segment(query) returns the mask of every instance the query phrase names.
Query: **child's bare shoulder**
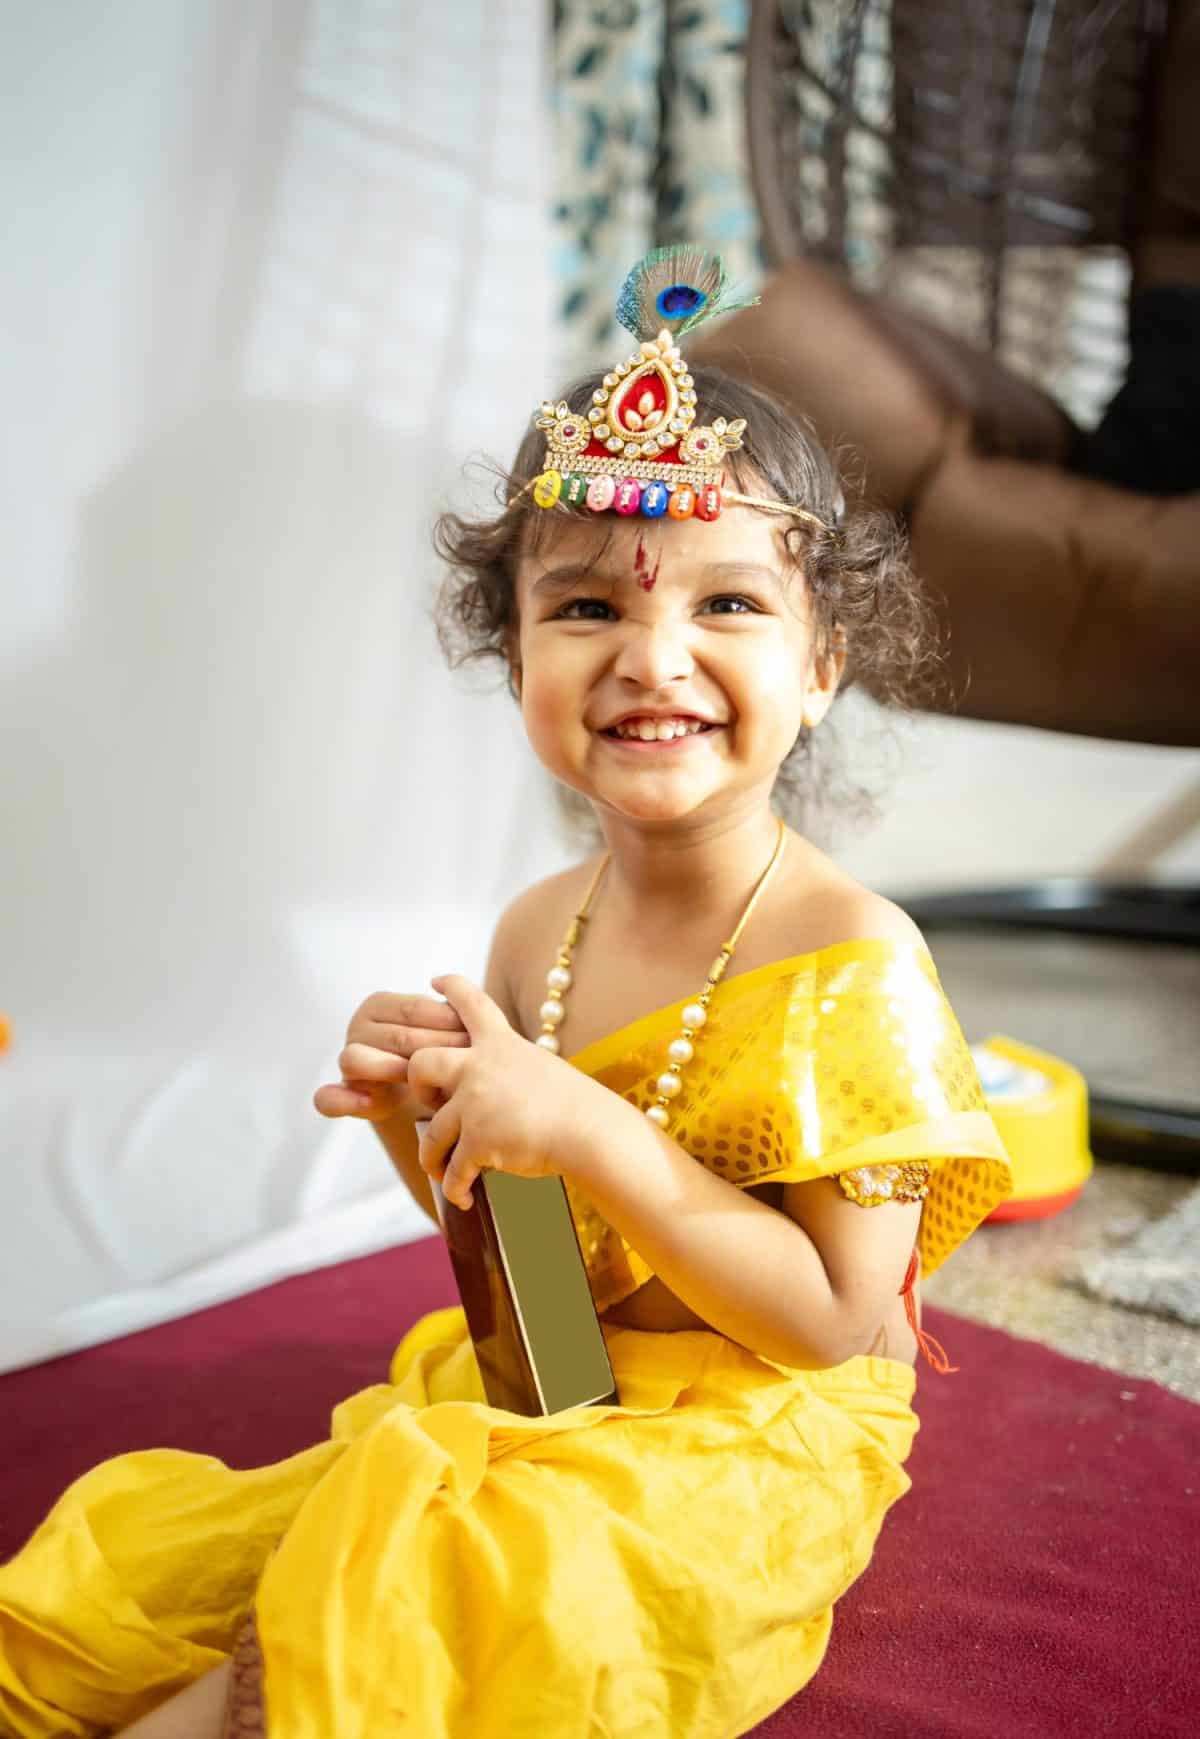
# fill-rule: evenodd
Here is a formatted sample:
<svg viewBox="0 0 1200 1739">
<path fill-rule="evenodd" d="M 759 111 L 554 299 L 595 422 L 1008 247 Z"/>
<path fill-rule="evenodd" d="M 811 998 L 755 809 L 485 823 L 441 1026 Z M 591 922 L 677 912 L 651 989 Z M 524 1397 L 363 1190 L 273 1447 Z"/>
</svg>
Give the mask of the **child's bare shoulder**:
<svg viewBox="0 0 1200 1739">
<path fill-rule="evenodd" d="M 521 961 L 532 948 L 553 952 L 580 904 L 599 862 L 599 855 L 539 880 L 514 897 L 500 914 L 493 936 L 493 955 L 508 968 Z"/>
<path fill-rule="evenodd" d="M 924 939 L 919 928 L 903 909 L 888 899 L 856 883 L 830 899 L 826 915 L 831 944 L 838 941 L 882 940 L 923 945 Z"/>
<path fill-rule="evenodd" d="M 807 873 L 796 882 L 790 904 L 796 931 L 802 942 L 795 952 L 813 951 L 848 941 L 879 940 L 925 945 L 923 935 L 914 921 L 894 902 L 868 888 L 822 854 L 815 853 L 806 866 Z"/>
</svg>

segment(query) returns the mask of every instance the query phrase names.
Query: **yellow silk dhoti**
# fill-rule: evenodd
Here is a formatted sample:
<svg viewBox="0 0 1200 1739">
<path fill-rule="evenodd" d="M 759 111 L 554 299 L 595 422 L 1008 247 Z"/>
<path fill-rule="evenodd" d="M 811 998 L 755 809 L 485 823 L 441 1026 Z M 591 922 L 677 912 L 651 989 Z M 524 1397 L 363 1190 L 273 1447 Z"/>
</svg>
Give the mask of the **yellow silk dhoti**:
<svg viewBox="0 0 1200 1739">
<path fill-rule="evenodd" d="M 72 1485 L 23 1552 L 0 1571 L 0 1723 L 23 1739 L 106 1732 L 129 1722 L 225 1658 L 251 1607 L 265 1663 L 262 1691 L 268 1733 L 289 1739 L 353 1739 L 401 1730 L 426 1739 L 719 1739 L 742 1733 L 794 1694 L 816 1672 L 829 1638 L 832 1604 L 865 1568 L 886 1510 L 910 1485 L 903 1467 L 917 1424 L 910 1405 L 916 1376 L 908 1364 L 864 1355 L 828 1371 L 802 1372 L 775 1366 L 715 1334 L 605 1328 L 622 1403 L 528 1420 L 487 1406 L 461 1309 L 427 1315 L 406 1337 L 393 1360 L 392 1383 L 366 1389 L 335 1410 L 330 1441 L 269 1468 L 235 1472 L 212 1458 L 167 1450 L 128 1455 L 103 1464 Z"/>
</svg>

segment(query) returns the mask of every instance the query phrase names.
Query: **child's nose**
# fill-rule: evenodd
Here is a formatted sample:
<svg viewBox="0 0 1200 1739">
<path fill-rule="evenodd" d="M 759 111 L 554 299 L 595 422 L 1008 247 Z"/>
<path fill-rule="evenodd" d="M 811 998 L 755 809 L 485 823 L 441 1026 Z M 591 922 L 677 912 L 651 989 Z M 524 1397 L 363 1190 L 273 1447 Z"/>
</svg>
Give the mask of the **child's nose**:
<svg viewBox="0 0 1200 1739">
<path fill-rule="evenodd" d="M 692 676 L 694 665 L 681 624 L 665 620 L 656 624 L 629 624 L 615 666 L 615 674 L 648 689 L 656 689 Z"/>
</svg>

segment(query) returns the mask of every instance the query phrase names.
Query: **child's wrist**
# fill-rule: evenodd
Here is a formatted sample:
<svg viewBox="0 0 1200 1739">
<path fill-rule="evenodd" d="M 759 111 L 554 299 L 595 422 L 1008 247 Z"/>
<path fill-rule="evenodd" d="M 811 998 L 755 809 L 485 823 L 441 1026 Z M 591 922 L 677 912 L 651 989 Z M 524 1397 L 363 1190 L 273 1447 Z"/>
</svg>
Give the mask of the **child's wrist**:
<svg viewBox="0 0 1200 1739">
<path fill-rule="evenodd" d="M 618 1094 L 585 1077 L 586 1084 L 596 1089 L 591 1103 L 581 1108 L 585 1114 L 572 1122 L 570 1135 L 560 1162 L 561 1174 L 585 1192 L 604 1188 L 629 1162 L 630 1148 L 636 1149 L 638 1137 L 652 1132 L 643 1115 Z"/>
</svg>

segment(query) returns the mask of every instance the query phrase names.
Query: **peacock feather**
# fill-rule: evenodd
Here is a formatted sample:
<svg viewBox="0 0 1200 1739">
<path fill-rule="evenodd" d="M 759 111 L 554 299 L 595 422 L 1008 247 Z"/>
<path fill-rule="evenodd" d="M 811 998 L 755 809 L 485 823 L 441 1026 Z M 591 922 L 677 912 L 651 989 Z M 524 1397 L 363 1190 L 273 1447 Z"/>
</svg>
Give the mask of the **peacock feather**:
<svg viewBox="0 0 1200 1739">
<path fill-rule="evenodd" d="M 640 341 L 650 340 L 665 328 L 676 338 L 712 317 L 757 303 L 759 297 L 732 294 L 727 284 L 725 268 L 720 256 L 688 243 L 653 249 L 634 265 L 621 288 L 616 305 L 616 319 Z"/>
</svg>

